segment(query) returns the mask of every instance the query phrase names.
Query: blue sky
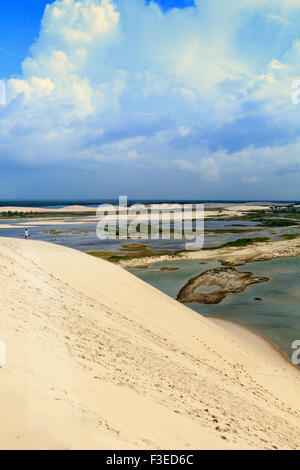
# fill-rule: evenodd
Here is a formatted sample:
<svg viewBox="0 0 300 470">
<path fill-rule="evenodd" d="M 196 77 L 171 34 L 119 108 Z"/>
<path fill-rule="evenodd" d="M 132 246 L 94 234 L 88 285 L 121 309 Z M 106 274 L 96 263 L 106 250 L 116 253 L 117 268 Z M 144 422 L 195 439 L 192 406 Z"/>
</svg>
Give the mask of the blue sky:
<svg viewBox="0 0 300 470">
<path fill-rule="evenodd" d="M 7 105 L 0 107 L 0 198 L 109 198 L 124 194 L 134 198 L 271 199 L 300 199 L 300 139 L 299 135 L 300 107 L 292 103 L 292 84 L 300 78 L 300 0 L 243 0 L 173 0 L 163 0 L 146 3 L 142 0 L 59 0 L 50 2 L 39 0 L 13 1 L 0 4 L 0 79 L 5 81 L 7 89 Z"/>
<path fill-rule="evenodd" d="M 4 1 L 0 3 L 0 29 L 1 33 L 0 48 L 1 72 L 1 76 L 9 76 L 21 73 L 21 65 L 23 60 L 26 56 L 30 47 L 38 38 L 41 21 L 46 5 L 54 2 L 54 0 L 13 0 L 8 2 Z M 156 0 L 164 11 L 174 8 L 184 8 L 194 5 L 194 0 Z"/>
<path fill-rule="evenodd" d="M 19 74 L 21 71 L 21 63 L 26 56 L 31 45 L 38 37 L 41 19 L 47 2 L 43 0 L 18 0 L 10 2 L 0 2 L 0 29 L 1 33 L 0 46 L 1 72 L 1 76 L 9 76 L 13 74 Z"/>
</svg>

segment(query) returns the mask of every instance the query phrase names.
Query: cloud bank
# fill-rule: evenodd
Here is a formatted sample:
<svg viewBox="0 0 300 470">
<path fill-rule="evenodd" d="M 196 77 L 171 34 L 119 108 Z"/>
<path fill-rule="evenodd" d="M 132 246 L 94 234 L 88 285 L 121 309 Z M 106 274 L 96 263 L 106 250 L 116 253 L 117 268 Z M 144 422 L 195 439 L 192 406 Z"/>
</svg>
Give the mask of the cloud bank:
<svg viewBox="0 0 300 470">
<path fill-rule="evenodd" d="M 101 169 L 111 167 L 115 173 L 139 177 L 146 174 L 149 180 L 159 172 L 166 178 L 153 188 L 158 191 L 165 180 L 164 195 L 168 195 L 169 174 L 176 176 L 178 183 L 177 192 L 192 197 L 250 197 L 271 197 L 299 199 L 300 147 L 299 127 L 300 107 L 292 105 L 292 82 L 300 78 L 300 38 L 295 25 L 300 23 L 300 1 L 280 1 L 196 0 L 194 7 L 164 11 L 154 2 L 145 4 L 144 0 L 58 0 L 46 7 L 42 21 L 39 38 L 22 64 L 22 77 L 7 78 L 7 106 L 0 108 L 0 158 L 4 169 L 24 169 L 73 170 L 101 174 Z M 186 191 L 186 183 L 191 180 L 191 193 Z"/>
</svg>

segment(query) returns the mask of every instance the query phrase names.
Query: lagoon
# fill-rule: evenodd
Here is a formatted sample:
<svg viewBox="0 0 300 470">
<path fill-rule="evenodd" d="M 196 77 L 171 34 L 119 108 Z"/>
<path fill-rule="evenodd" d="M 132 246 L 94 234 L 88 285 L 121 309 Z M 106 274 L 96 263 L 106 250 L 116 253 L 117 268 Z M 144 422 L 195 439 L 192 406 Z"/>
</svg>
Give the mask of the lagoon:
<svg viewBox="0 0 300 470">
<path fill-rule="evenodd" d="M 271 281 L 261 284 L 255 284 L 250 286 L 243 292 L 236 294 L 230 294 L 219 304 L 208 305 L 188 302 L 187 306 L 207 317 L 233 321 L 252 329 L 267 338 L 290 359 L 294 350 L 290 347 L 295 340 L 300 340 L 300 258 L 281 258 L 268 261 L 251 263 L 237 268 L 241 272 L 251 272 L 256 276 L 269 277 Z M 191 260 L 166 263 L 157 263 L 145 269 L 129 269 L 132 273 L 175 299 L 180 290 L 189 280 L 205 271 L 218 267 L 220 263 L 216 260 L 209 261 L 202 265 L 200 260 Z M 175 271 L 160 271 L 164 267 L 173 267 L 180 268 Z"/>
</svg>

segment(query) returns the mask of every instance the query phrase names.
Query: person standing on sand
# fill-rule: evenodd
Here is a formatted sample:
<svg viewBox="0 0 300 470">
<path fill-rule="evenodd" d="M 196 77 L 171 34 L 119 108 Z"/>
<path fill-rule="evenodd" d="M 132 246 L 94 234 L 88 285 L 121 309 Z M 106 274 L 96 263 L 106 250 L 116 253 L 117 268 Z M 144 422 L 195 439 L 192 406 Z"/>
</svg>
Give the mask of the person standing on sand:
<svg viewBox="0 0 300 470">
<path fill-rule="evenodd" d="M 25 240 L 28 240 L 30 235 L 28 230 L 26 227 L 25 232 Z"/>
</svg>

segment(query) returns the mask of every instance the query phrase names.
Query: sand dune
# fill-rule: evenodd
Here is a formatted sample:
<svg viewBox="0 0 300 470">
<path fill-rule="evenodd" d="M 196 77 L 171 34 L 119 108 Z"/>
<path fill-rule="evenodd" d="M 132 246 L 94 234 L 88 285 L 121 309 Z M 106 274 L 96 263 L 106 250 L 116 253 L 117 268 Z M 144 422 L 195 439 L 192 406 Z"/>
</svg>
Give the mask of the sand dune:
<svg viewBox="0 0 300 470">
<path fill-rule="evenodd" d="M 171 261 L 194 260 L 202 260 L 217 259 L 224 262 L 232 264 L 242 262 L 266 261 L 277 258 L 295 257 L 300 255 L 300 248 L 299 239 L 297 238 L 293 240 L 289 240 L 262 242 L 253 243 L 253 245 L 241 248 L 239 247 L 230 247 L 226 246 L 210 250 L 205 249 L 192 251 L 183 251 L 177 255 L 164 255 L 153 257 L 134 258 L 120 261 L 119 265 L 128 268 L 151 265 L 152 264 Z"/>
<path fill-rule="evenodd" d="M 78 205 L 71 205 L 60 208 L 25 207 L 13 206 L 0 207 L 0 213 L 10 212 L 35 213 L 83 213 L 93 213 L 97 211 L 97 207 L 93 207 Z M 226 216 L 230 217 L 253 211 L 270 209 L 270 206 L 264 206 L 254 205 L 256 206 L 247 205 L 231 204 L 228 206 L 223 206 L 223 213 L 219 213 L 214 210 L 210 210 L 210 206 L 205 208 L 205 216 L 214 218 L 218 216 L 226 217 Z M 186 211 L 183 217 L 187 220 L 193 218 L 193 214 Z M 124 211 L 124 209 L 116 205 L 115 207 L 116 211 Z M 151 209 L 160 209 L 160 206 L 153 204 Z M 168 218 L 168 215 L 163 214 L 161 217 L 163 220 Z M 165 211 L 168 205 L 169 204 L 165 204 Z M 107 206 L 107 210 L 109 210 L 111 206 Z M 133 218 L 131 215 L 128 219 Z M 173 207 L 171 203 L 169 207 Z M 121 221 L 122 217 L 120 217 Z"/>
<path fill-rule="evenodd" d="M 233 204 L 233 205 L 227 207 L 226 206 L 225 211 L 229 211 L 231 216 L 235 215 L 239 215 L 245 212 L 245 213 L 253 211 L 268 210 L 272 209 L 270 205 L 245 205 L 247 204 L 241 205 L 237 204 Z"/>
<path fill-rule="evenodd" d="M 0 207 L 0 213 L 7 212 L 30 213 L 34 212 L 35 213 L 59 213 L 61 212 L 66 213 L 89 212 L 95 212 L 97 208 L 87 207 L 88 206 L 70 205 L 72 206 L 68 206 L 61 208 L 56 209 L 58 208 L 53 209 L 49 208 L 33 207 L 24 207 L 14 206 Z"/>
<path fill-rule="evenodd" d="M 213 323 L 132 276 L 121 268 L 70 249 L 32 241 L 28 242 L 2 238 L 0 242 L 0 284 L 1 288 L 0 339 L 6 343 L 7 363 L 0 368 L 0 449 L 90 449 L 135 449 L 189 449 L 300 448 L 300 373 L 265 341 L 242 328 L 222 323 Z"/>
</svg>

